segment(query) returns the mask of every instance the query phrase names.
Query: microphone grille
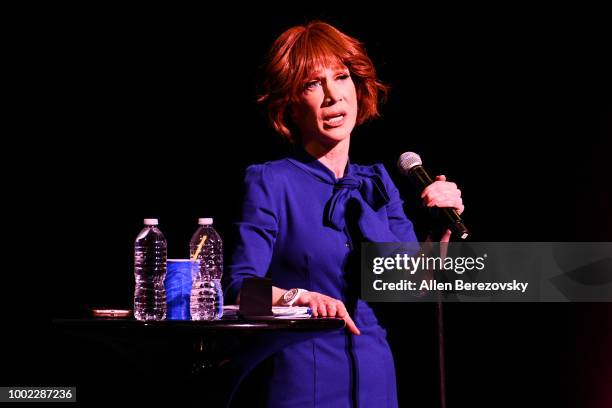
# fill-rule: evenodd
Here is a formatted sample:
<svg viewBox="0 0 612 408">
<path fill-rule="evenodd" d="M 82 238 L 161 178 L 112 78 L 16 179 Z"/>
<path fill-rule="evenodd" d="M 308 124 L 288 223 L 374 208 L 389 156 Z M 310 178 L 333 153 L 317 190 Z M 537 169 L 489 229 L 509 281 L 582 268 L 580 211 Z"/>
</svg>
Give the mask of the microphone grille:
<svg viewBox="0 0 612 408">
<path fill-rule="evenodd" d="M 413 167 L 418 166 L 422 166 L 422 162 L 420 156 L 413 152 L 404 152 L 399 158 L 397 164 L 398 169 L 403 175 L 407 175 Z"/>
</svg>

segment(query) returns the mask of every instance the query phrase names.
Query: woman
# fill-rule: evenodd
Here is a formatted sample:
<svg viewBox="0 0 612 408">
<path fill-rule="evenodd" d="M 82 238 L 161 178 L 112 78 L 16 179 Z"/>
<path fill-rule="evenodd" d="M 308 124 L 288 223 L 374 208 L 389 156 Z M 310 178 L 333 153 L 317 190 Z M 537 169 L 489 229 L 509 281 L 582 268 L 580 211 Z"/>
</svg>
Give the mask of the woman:
<svg viewBox="0 0 612 408">
<path fill-rule="evenodd" d="M 241 221 L 237 223 L 238 242 L 223 279 L 227 303 L 237 302 L 244 277 L 270 277 L 273 282 L 273 305 L 310 306 L 314 316 L 336 316 L 346 320 L 346 329 L 287 347 L 273 357 L 273 373 L 269 382 L 268 405 L 293 407 L 310 406 L 350 406 L 392 407 L 397 405 L 394 366 L 385 331 L 379 325 L 371 308 L 358 297 L 358 289 L 354 283 L 360 274 L 352 257 L 361 240 L 376 242 L 415 242 L 416 238 L 411 223 L 404 214 L 399 194 L 383 165 L 363 166 L 349 163 L 349 148 L 352 130 L 356 125 L 378 116 L 378 101 L 386 94 L 386 87 L 379 82 L 372 63 L 359 42 L 321 21 L 288 29 L 275 42 L 271 50 L 261 102 L 266 103 L 274 129 L 297 146 L 295 154 L 285 159 L 249 167 L 246 172 L 246 192 Z M 459 189 L 440 175 L 436 181 L 423 192 L 423 201 L 427 206 L 452 207 L 463 212 Z M 451 231 L 447 231 L 442 240 L 448 240 Z"/>
</svg>

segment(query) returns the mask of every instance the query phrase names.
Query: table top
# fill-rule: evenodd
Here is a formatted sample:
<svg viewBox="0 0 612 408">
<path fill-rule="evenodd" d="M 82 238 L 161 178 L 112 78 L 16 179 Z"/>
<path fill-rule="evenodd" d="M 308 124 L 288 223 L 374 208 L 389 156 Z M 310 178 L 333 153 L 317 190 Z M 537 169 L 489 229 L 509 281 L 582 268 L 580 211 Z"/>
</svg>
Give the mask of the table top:
<svg viewBox="0 0 612 408">
<path fill-rule="evenodd" d="M 280 319 L 276 318 L 248 319 L 233 317 L 210 321 L 172 320 L 154 321 L 139 321 L 132 318 L 90 318 L 59 318 L 51 320 L 55 327 L 72 328 L 113 329 L 167 330 L 193 332 L 240 331 L 308 331 L 340 329 L 345 326 L 344 320 L 337 318 L 297 318 L 293 319 L 287 318 Z"/>
</svg>

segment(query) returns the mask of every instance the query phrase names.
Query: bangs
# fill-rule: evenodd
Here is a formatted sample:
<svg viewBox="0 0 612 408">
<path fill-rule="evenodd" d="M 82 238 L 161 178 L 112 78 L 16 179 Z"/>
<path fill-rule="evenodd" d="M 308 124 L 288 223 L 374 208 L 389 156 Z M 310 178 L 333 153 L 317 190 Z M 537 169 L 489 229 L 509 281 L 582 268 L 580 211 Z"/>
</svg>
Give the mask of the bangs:
<svg viewBox="0 0 612 408">
<path fill-rule="evenodd" d="M 294 96 L 299 94 L 302 90 L 304 84 L 316 74 L 328 68 L 334 69 L 339 68 L 343 69 L 347 67 L 345 63 L 350 57 L 345 46 L 343 46 L 342 38 L 326 33 L 314 31 L 309 32 L 305 32 L 303 36 L 296 42 L 291 63 L 295 73 L 293 91 Z"/>
</svg>

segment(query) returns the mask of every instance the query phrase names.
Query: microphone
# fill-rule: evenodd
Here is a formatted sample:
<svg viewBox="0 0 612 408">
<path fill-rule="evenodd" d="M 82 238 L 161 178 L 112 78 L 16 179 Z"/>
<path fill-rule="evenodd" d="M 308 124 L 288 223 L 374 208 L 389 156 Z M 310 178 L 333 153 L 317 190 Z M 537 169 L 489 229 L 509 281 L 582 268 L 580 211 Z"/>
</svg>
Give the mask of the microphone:
<svg viewBox="0 0 612 408">
<path fill-rule="evenodd" d="M 434 182 L 422 165 L 421 159 L 419 155 L 413 152 L 404 152 L 398 160 L 397 167 L 401 174 L 409 177 L 420 193 L 429 185 Z M 466 239 L 469 235 L 469 231 L 465 226 L 460 216 L 454 208 L 439 208 L 439 213 L 437 218 L 455 234 L 462 239 Z"/>
</svg>

